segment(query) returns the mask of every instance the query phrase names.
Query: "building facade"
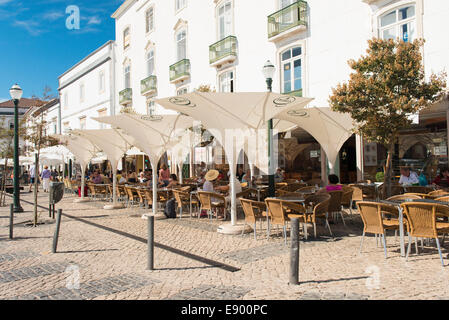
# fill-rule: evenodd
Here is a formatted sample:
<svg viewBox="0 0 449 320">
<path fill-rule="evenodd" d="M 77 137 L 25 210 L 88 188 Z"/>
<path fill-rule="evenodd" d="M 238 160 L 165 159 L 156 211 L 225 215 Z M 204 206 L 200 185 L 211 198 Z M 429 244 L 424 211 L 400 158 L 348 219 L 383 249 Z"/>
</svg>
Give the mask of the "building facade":
<svg viewBox="0 0 449 320">
<path fill-rule="evenodd" d="M 68 130 L 73 129 L 99 129 L 107 127 L 91 118 L 102 116 L 114 115 L 116 111 L 115 106 L 115 45 L 114 41 L 109 41 L 74 66 L 59 77 L 59 82 L 60 114 L 56 116 L 58 131 L 63 133 Z M 54 122 L 56 113 L 52 112 L 48 121 L 49 123 Z"/>
</svg>

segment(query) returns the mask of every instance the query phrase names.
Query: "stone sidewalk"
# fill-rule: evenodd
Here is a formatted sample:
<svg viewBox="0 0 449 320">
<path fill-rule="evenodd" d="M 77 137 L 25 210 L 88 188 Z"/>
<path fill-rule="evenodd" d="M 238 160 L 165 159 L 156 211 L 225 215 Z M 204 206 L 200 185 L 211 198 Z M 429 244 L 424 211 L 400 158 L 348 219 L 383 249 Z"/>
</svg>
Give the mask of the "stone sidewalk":
<svg viewBox="0 0 449 320">
<path fill-rule="evenodd" d="M 26 225 L 32 218 L 32 193 L 22 193 L 22 205 L 27 212 L 15 215 L 15 240 L 8 240 L 9 206 L 0 208 L 0 299 L 182 299 L 357 299 L 446 299 L 449 295 L 449 267 L 442 268 L 435 247 L 425 247 L 418 256 L 413 253 L 407 262 L 399 255 L 399 245 L 393 235 L 387 237 L 388 259 L 384 259 L 383 248 L 377 247 L 374 237 L 365 238 L 363 254 L 358 253 L 361 237 L 362 224 L 357 214 L 353 219 L 347 218 L 347 228 L 340 223 L 331 225 L 335 237 L 330 237 L 324 226 L 318 226 L 319 239 L 300 242 L 300 286 L 288 285 L 289 259 L 289 245 L 285 246 L 281 230 L 273 230 L 271 238 L 267 241 L 265 228 L 258 230 L 258 239 L 254 240 L 253 234 L 232 236 L 217 234 L 216 229 L 222 222 L 203 218 L 167 220 L 158 220 L 155 224 L 155 271 L 146 271 L 146 250 L 147 222 L 140 217 L 149 210 L 137 207 L 111 211 L 102 210 L 104 202 L 98 201 L 80 204 L 73 204 L 74 197 L 68 194 L 57 206 L 63 213 L 57 254 L 51 254 L 52 237 L 56 226 L 46 210 L 39 208 L 40 221 L 46 222 L 36 228 Z M 39 192 L 39 205 L 48 207 L 48 195 Z M 447 247 L 442 250 L 445 261 L 449 263 Z"/>
</svg>

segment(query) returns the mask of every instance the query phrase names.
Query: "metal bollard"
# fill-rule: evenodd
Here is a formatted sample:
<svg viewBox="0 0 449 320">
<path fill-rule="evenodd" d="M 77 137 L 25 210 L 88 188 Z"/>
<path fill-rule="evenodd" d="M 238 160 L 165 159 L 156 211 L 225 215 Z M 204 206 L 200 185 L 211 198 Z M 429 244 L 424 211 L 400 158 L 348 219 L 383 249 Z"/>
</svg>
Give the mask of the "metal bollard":
<svg viewBox="0 0 449 320">
<path fill-rule="evenodd" d="M 49 207 L 49 216 L 51 219 L 52 213 L 52 205 L 50 202 Z"/>
<path fill-rule="evenodd" d="M 299 242 L 299 219 L 294 217 L 291 221 L 291 240 L 290 263 L 290 279 L 289 283 L 293 285 L 299 285 L 299 251 L 300 247 Z"/>
<path fill-rule="evenodd" d="M 52 250 L 52 253 L 56 253 L 58 241 L 60 226 L 61 219 L 62 213 L 62 209 L 58 209 L 57 216 L 56 225 L 56 229 L 54 234 Z"/>
<path fill-rule="evenodd" d="M 154 216 L 148 216 L 148 243 L 147 241 L 148 246 L 147 250 L 148 254 L 148 261 L 147 270 L 154 270 Z"/>
<path fill-rule="evenodd" d="M 12 204 L 10 204 L 10 213 L 9 230 L 9 239 L 13 239 L 13 231 L 14 215 L 14 205 Z"/>
</svg>

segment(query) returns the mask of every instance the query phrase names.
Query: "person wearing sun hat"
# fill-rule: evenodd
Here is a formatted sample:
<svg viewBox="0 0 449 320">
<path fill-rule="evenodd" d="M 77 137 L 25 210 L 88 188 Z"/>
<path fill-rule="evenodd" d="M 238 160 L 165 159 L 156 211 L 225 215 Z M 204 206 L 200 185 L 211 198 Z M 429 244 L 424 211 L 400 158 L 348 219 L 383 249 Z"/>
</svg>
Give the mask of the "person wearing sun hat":
<svg viewBox="0 0 449 320">
<path fill-rule="evenodd" d="M 203 185 L 203 191 L 209 192 L 213 192 L 215 191 L 214 188 L 212 181 L 216 180 L 217 179 L 219 175 L 219 171 L 213 169 L 211 170 L 210 170 L 206 173 L 204 178 L 206 180 Z"/>
</svg>

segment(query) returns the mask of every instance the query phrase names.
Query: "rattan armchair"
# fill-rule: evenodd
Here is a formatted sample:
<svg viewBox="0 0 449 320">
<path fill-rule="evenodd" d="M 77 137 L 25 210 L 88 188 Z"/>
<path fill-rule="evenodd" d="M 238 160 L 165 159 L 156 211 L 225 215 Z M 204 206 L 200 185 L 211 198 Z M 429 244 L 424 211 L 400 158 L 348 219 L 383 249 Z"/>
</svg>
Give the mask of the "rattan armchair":
<svg viewBox="0 0 449 320">
<path fill-rule="evenodd" d="M 406 200 L 410 199 L 415 200 L 422 199 L 422 197 L 420 195 L 416 194 L 402 194 L 400 195 L 396 195 L 391 197 L 387 199 L 388 201 L 401 200 Z"/>
<path fill-rule="evenodd" d="M 267 213 L 269 217 L 269 221 L 270 221 L 268 233 L 270 236 L 271 230 L 271 225 L 282 226 L 283 230 L 284 240 L 285 244 L 287 244 L 287 224 L 290 220 L 286 212 L 285 207 L 282 200 L 270 198 L 266 198 L 265 201 L 267 208 Z"/>
<path fill-rule="evenodd" d="M 349 210 L 351 214 L 351 218 L 353 215 L 352 207 L 353 203 L 353 194 L 354 190 L 352 187 L 344 186 L 342 188 L 343 195 L 342 193 L 341 202 L 342 207 L 347 207 Z"/>
<path fill-rule="evenodd" d="M 405 186 L 405 191 L 408 193 L 414 193 L 427 194 L 435 190 L 431 187 L 419 186 Z"/>
<path fill-rule="evenodd" d="M 440 198 L 445 196 L 449 196 L 449 192 L 445 190 L 435 190 L 437 191 L 433 191 L 429 193 L 428 194 L 428 198 L 433 199 Z"/>
<path fill-rule="evenodd" d="M 316 225 L 319 218 L 325 220 L 325 224 L 328 228 L 330 235 L 333 236 L 328 220 L 328 209 L 331 197 L 328 193 L 322 193 L 320 194 L 312 195 L 305 198 L 304 205 L 305 203 L 306 212 L 310 214 L 307 215 L 307 222 L 313 223 L 314 231 L 314 237 L 317 238 Z"/>
<path fill-rule="evenodd" d="M 196 198 L 192 198 L 192 203 L 190 203 L 190 197 L 189 193 L 181 190 L 172 190 L 173 194 L 176 200 L 176 201 L 180 216 L 179 216 L 181 220 L 183 212 L 183 207 L 185 206 L 189 207 L 190 205 L 191 204 L 196 206 L 197 207 L 199 206 L 199 202 Z M 192 217 L 191 215 L 190 218 Z"/>
<path fill-rule="evenodd" d="M 198 198 L 200 202 L 200 212 L 203 210 L 207 210 L 209 218 L 212 219 L 214 211 L 217 219 L 218 219 L 218 215 L 217 210 L 221 208 L 224 212 L 224 219 L 226 219 L 226 199 L 223 195 L 216 193 L 212 192 L 198 191 Z M 200 218 L 201 214 L 198 214 L 198 218 Z"/>
<path fill-rule="evenodd" d="M 257 240 L 257 220 L 258 218 L 262 225 L 262 221 L 265 212 L 266 216 L 266 204 L 263 202 L 259 202 L 246 199 L 240 197 L 240 201 L 245 215 L 245 225 L 249 224 L 253 225 L 254 239 Z M 242 235 L 244 234 L 245 228 L 242 229 Z"/>
<path fill-rule="evenodd" d="M 335 190 L 337 191 L 331 191 L 327 193 L 331 196 L 331 197 L 328 208 L 328 212 L 332 215 L 335 221 L 337 221 L 338 215 L 339 213 L 341 217 L 344 225 L 346 226 L 342 210 L 341 199 L 342 201 L 343 191 L 339 190 Z"/>
<path fill-rule="evenodd" d="M 377 202 L 371 202 L 364 201 L 356 203 L 363 221 L 364 225 L 360 248 L 359 252 L 362 252 L 363 243 L 365 235 L 368 233 L 374 234 L 376 237 L 376 243 L 378 235 L 382 236 L 385 258 L 387 258 L 386 235 L 386 230 L 399 230 L 399 224 L 394 221 L 390 223 L 390 220 L 383 218 L 382 214 L 382 210 L 389 212 L 388 206 Z"/>
<path fill-rule="evenodd" d="M 409 242 L 407 250 L 406 259 L 407 260 L 410 252 L 411 244 L 411 237 L 419 238 L 431 238 L 435 239 L 441 263 L 444 268 L 444 263 L 438 236 L 441 234 L 445 235 L 445 234 L 449 233 L 449 223 L 445 222 L 438 222 L 437 217 L 441 216 L 448 217 L 449 215 L 447 206 L 436 204 L 426 203 L 408 202 L 401 205 L 407 218 L 409 227 Z"/>
</svg>

